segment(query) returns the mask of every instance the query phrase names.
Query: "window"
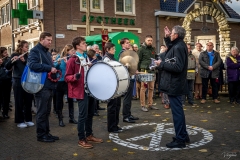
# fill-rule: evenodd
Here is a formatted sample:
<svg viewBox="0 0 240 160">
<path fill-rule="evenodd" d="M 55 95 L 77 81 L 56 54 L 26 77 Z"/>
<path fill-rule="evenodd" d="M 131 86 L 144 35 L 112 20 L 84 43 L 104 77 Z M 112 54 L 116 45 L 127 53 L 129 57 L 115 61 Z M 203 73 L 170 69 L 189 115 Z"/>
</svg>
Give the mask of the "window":
<svg viewBox="0 0 240 160">
<path fill-rule="evenodd" d="M 122 14 L 135 15 L 135 0 L 115 0 L 115 13 L 118 14 Z"/>
<path fill-rule="evenodd" d="M 6 22 L 9 22 L 10 20 L 10 5 L 8 3 L 6 6 Z"/>
<path fill-rule="evenodd" d="M 200 2 L 196 2 L 194 5 L 194 9 L 201 8 L 202 7 L 202 3 Z M 200 21 L 201 23 L 202 19 L 202 16 L 198 16 L 200 17 L 195 18 L 195 21 Z"/>
<path fill-rule="evenodd" d="M 6 23 L 5 14 L 5 7 L 2 7 L 1 10 L 1 24 L 4 25 L 2 24 Z"/>
<path fill-rule="evenodd" d="M 19 0 L 15 0 L 15 9 L 18 9 L 18 6 Z"/>
<path fill-rule="evenodd" d="M 213 24 L 214 20 L 213 17 L 210 15 L 206 15 L 206 22 L 212 22 Z M 213 8 L 214 7 L 212 3 L 208 3 L 207 1 L 206 6 L 212 7 Z"/>
<path fill-rule="evenodd" d="M 102 12 L 103 14 L 104 10 L 104 0 L 90 0 L 90 12 Z M 87 0 L 80 0 L 80 11 L 86 12 L 84 11 L 86 11 L 86 6 Z"/>
</svg>

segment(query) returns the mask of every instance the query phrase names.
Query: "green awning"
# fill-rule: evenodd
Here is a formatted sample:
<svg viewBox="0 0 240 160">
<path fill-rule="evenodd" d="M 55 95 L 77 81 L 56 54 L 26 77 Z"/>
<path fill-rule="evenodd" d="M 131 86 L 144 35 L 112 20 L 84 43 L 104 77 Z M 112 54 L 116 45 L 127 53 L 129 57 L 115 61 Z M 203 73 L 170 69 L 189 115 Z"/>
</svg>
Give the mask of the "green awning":
<svg viewBox="0 0 240 160">
<path fill-rule="evenodd" d="M 100 33 L 99 35 L 87 36 L 85 38 L 87 43 L 90 42 L 97 42 L 102 41 L 102 36 Z M 110 40 L 112 40 L 112 38 L 113 38 L 119 34 L 123 33 L 121 32 L 115 32 L 113 33 L 109 33 L 108 35 Z"/>
</svg>

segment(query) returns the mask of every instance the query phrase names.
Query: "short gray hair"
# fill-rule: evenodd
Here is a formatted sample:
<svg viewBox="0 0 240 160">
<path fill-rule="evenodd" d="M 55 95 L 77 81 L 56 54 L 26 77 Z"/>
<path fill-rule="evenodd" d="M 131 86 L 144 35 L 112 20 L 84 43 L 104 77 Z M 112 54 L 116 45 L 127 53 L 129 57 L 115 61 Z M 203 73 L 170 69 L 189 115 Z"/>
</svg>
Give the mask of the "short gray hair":
<svg viewBox="0 0 240 160">
<path fill-rule="evenodd" d="M 95 44 L 91 46 L 93 47 L 91 48 L 99 47 L 99 45 Z"/>
<path fill-rule="evenodd" d="M 235 51 L 239 52 L 239 49 L 235 46 L 234 45 L 231 49 L 231 51 L 233 50 L 237 50 Z"/>
<path fill-rule="evenodd" d="M 186 34 L 186 30 L 181 26 L 177 25 L 178 26 L 175 26 L 171 29 L 174 30 L 177 35 L 178 33 L 178 36 L 179 38 L 184 39 L 184 38 Z"/>
<path fill-rule="evenodd" d="M 86 47 L 88 48 L 86 49 L 92 49 L 92 46 L 90 45 Z"/>
</svg>

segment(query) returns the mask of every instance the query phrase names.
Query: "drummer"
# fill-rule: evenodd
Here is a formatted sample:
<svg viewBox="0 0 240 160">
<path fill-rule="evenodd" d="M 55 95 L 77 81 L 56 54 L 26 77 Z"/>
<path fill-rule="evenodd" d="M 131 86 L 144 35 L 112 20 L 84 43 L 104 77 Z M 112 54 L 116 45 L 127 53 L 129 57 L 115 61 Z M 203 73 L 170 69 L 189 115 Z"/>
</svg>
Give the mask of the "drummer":
<svg viewBox="0 0 240 160">
<path fill-rule="evenodd" d="M 93 135 L 92 126 L 93 118 L 94 106 L 92 105 L 88 105 L 88 96 L 85 90 L 85 76 L 87 71 L 88 65 L 90 66 L 91 65 L 87 62 L 88 60 L 87 55 L 85 52 L 87 48 L 87 45 L 84 37 L 77 37 L 75 39 L 74 37 L 72 44 L 74 48 L 76 51 L 76 55 L 71 57 L 67 62 L 65 80 L 68 84 L 68 97 L 77 99 L 78 103 L 79 110 L 78 125 L 78 138 L 79 136 L 78 146 L 85 148 L 93 148 L 93 145 L 88 142 L 102 143 L 103 141 L 102 139 L 94 137 Z"/>
<path fill-rule="evenodd" d="M 117 98 L 112 99 L 108 102 L 107 107 L 107 124 L 108 132 L 119 133 L 123 131 L 123 129 L 118 126 L 119 120 L 119 113 L 121 105 L 121 97 L 117 97 Z M 106 52 L 104 58 L 103 56 L 103 61 L 106 62 L 112 61 L 116 61 L 115 57 L 114 59 L 115 50 L 116 52 L 115 45 L 113 43 L 109 42 L 105 44 L 105 50 Z"/>
<path fill-rule="evenodd" d="M 147 35 L 145 39 L 145 41 L 141 47 L 138 51 L 139 58 L 138 71 L 148 73 L 153 73 L 154 75 L 154 71 L 150 70 L 149 67 L 151 63 L 151 58 L 155 58 L 156 54 L 155 48 L 152 46 L 153 40 L 152 36 L 151 35 Z M 153 109 L 157 110 L 159 108 L 154 107 L 153 104 L 153 96 L 154 86 L 155 80 L 148 82 L 141 82 L 140 99 L 141 107 L 142 111 L 147 112 L 148 112 L 149 109 Z M 145 98 L 146 84 L 148 88 L 148 108 L 145 103 Z"/>
<path fill-rule="evenodd" d="M 123 122 L 131 123 L 135 123 L 135 120 L 139 120 L 139 118 L 138 117 L 134 117 L 131 113 L 132 97 L 133 90 L 134 86 L 134 80 L 135 82 L 134 76 L 135 75 L 131 76 L 131 77 L 128 89 L 125 95 L 124 94 L 123 103 L 123 107 L 122 112 L 123 118 Z M 128 38 L 124 38 L 120 40 L 120 44 L 122 48 L 121 53 L 120 51 L 119 58 L 120 56 L 124 51 L 129 50 L 131 46 L 130 43 L 129 39 Z"/>
</svg>

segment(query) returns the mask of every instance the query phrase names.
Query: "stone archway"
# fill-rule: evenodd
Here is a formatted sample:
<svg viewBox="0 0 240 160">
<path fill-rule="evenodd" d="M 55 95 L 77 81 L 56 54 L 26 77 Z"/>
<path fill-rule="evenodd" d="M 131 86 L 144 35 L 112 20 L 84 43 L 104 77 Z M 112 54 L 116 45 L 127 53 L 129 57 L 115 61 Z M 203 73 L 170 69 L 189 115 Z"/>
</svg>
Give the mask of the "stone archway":
<svg viewBox="0 0 240 160">
<path fill-rule="evenodd" d="M 230 29 L 225 16 L 224 13 L 221 12 L 215 8 L 210 7 L 208 6 L 204 6 L 204 7 L 192 10 L 192 11 L 188 13 L 186 17 L 184 18 L 183 25 L 181 25 L 185 28 L 186 32 L 186 35 L 184 41 L 188 43 L 192 42 L 191 41 L 191 30 L 190 25 L 193 20 L 198 17 L 204 15 L 210 15 L 214 18 L 215 18 L 219 26 L 218 32 L 219 32 L 220 53 L 220 54 L 223 59 L 225 59 L 225 56 L 230 53 L 230 33 L 231 27 Z"/>
</svg>

